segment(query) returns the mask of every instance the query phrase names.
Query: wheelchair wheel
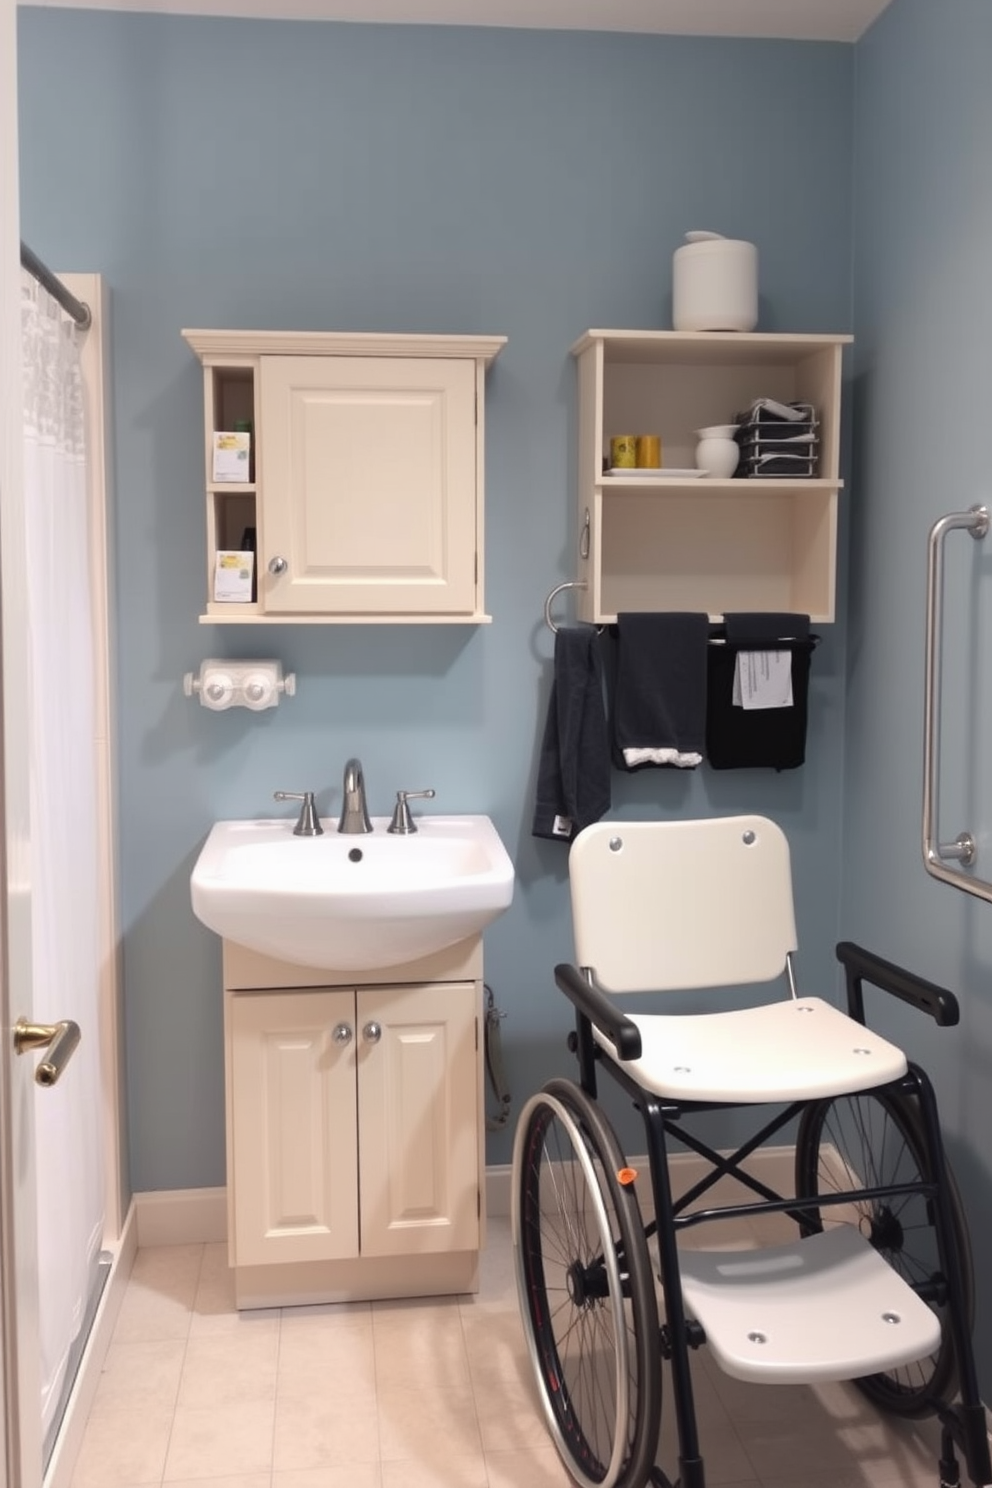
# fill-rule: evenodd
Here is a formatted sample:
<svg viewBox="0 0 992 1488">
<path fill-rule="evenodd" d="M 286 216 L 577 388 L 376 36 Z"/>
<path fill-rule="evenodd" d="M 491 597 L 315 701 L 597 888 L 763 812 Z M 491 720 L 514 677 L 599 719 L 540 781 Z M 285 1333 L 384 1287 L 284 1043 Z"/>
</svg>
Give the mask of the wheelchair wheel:
<svg viewBox="0 0 992 1488">
<path fill-rule="evenodd" d="M 642 1488 L 653 1466 L 658 1442 L 661 1407 L 661 1374 L 658 1306 L 643 1227 L 633 1186 L 619 1181 L 625 1161 L 611 1128 L 594 1103 L 575 1084 L 562 1079 L 551 1083 L 528 1102 L 518 1121 L 513 1158 L 513 1236 L 522 1321 L 548 1425 L 566 1467 L 582 1488 Z"/>
<path fill-rule="evenodd" d="M 869 1092 L 819 1101 L 806 1109 L 800 1122 L 796 1151 L 796 1195 L 802 1199 L 859 1186 L 874 1187 L 924 1180 L 929 1171 L 923 1125 L 911 1102 L 902 1095 Z M 806 1234 L 840 1223 L 855 1223 L 875 1248 L 909 1284 L 922 1289 L 933 1283 L 940 1291 L 940 1267 L 932 1201 L 921 1195 L 870 1200 L 807 1212 Z M 879 1409 L 908 1418 L 930 1415 L 941 1402 L 951 1402 L 956 1392 L 956 1368 L 953 1343 L 946 1321 L 946 1303 L 927 1298 L 942 1322 L 942 1340 L 936 1353 L 922 1360 L 854 1381 Z M 970 1328 L 974 1314 L 974 1282 L 969 1237 L 957 1186 L 948 1168 L 947 1192 L 956 1268 L 961 1279 L 967 1314 L 966 1323 Z"/>
</svg>

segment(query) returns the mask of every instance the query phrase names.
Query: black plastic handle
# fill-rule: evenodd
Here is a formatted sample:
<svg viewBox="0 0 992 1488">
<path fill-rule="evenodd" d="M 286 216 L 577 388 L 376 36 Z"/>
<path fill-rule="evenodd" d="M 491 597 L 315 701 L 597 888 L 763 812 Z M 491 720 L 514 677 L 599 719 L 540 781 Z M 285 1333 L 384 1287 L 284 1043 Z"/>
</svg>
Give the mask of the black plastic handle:
<svg viewBox="0 0 992 1488">
<path fill-rule="evenodd" d="M 613 1043 L 619 1058 L 624 1061 L 640 1058 L 642 1051 L 640 1030 L 612 1001 L 608 995 L 594 983 L 590 983 L 575 966 L 568 963 L 560 963 L 555 968 L 555 979 L 558 986 L 581 1012 Z"/>
<path fill-rule="evenodd" d="M 865 1021 L 862 986 L 862 979 L 929 1015 L 942 1027 L 955 1026 L 959 1021 L 959 1004 L 953 993 L 910 972 L 851 942 L 837 943 L 836 954 L 845 969 L 849 1010 L 850 1015 L 864 1025 Z"/>
</svg>

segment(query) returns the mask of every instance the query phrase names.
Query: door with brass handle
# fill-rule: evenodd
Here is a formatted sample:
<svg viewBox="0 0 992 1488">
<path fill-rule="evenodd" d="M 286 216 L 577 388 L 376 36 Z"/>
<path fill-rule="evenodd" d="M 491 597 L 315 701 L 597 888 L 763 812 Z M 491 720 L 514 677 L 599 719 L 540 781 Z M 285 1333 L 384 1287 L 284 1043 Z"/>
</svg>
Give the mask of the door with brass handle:
<svg viewBox="0 0 992 1488">
<path fill-rule="evenodd" d="M 81 1035 L 78 1024 L 71 1020 L 66 1020 L 53 1024 L 36 1024 L 21 1016 L 14 1027 L 14 1046 L 16 1054 L 22 1054 L 45 1047 L 48 1051 L 47 1057 L 38 1064 L 35 1073 L 35 1081 L 46 1088 L 56 1084 L 79 1042 Z"/>
</svg>

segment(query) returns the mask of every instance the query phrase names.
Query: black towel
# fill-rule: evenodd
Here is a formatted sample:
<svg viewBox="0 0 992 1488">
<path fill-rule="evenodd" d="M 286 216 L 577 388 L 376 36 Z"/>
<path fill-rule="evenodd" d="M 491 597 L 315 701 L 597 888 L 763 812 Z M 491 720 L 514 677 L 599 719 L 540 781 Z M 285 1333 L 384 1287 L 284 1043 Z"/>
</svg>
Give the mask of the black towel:
<svg viewBox="0 0 992 1488">
<path fill-rule="evenodd" d="M 597 633 L 592 627 L 560 628 L 555 635 L 554 672 L 539 763 L 532 835 L 570 842 L 584 826 L 600 819 L 611 806 L 609 746 L 603 690 L 603 673 Z"/>
<path fill-rule="evenodd" d="M 809 616 L 784 613 L 725 614 L 726 644 L 710 646 L 707 689 L 706 754 L 713 769 L 756 768 L 792 769 L 804 764 L 808 709 L 808 690 L 811 656 L 818 639 L 810 634 Z M 733 702 L 734 677 L 740 652 L 790 650 L 793 703 L 790 707 L 748 710 Z"/>
<path fill-rule="evenodd" d="M 771 643 L 777 640 L 804 641 L 810 637 L 810 620 L 808 615 L 777 612 L 745 612 L 741 613 L 729 613 L 724 616 L 726 636 L 729 643 L 749 648 L 774 649 Z"/>
<path fill-rule="evenodd" d="M 702 761 L 705 744 L 706 677 L 709 622 L 706 613 L 619 613 L 618 614 L 617 672 L 613 708 L 613 760 L 617 768 L 630 771 L 652 766 L 693 768 Z"/>
</svg>

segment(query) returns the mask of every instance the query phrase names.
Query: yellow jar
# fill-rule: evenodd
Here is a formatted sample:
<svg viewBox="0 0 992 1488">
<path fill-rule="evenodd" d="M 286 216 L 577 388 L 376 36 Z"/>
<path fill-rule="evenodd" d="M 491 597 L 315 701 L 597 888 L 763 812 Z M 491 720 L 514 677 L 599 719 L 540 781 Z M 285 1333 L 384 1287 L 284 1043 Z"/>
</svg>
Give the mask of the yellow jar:
<svg viewBox="0 0 992 1488">
<path fill-rule="evenodd" d="M 637 462 L 636 454 L 637 440 L 636 435 L 621 435 L 612 437 L 610 441 L 610 461 L 612 469 L 635 469 Z"/>
<path fill-rule="evenodd" d="M 657 469 L 661 467 L 661 443 L 660 436 L 655 434 L 637 436 L 636 443 L 636 467 L 644 469 Z"/>
</svg>

